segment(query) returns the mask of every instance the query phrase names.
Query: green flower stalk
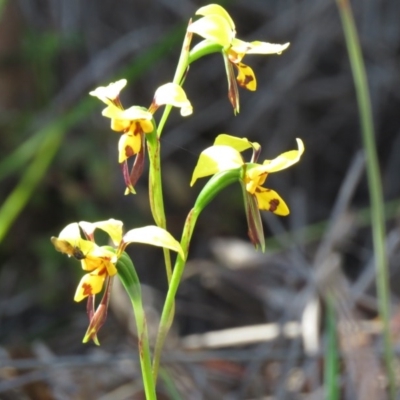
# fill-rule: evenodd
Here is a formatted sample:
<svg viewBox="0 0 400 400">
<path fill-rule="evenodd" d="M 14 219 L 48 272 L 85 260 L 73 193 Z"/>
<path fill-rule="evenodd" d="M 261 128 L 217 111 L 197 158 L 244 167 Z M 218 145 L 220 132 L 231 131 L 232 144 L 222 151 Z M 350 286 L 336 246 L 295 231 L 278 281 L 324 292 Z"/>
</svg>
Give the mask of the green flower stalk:
<svg viewBox="0 0 400 400">
<path fill-rule="evenodd" d="M 226 187 L 236 182 L 240 181 L 242 173 L 242 168 L 230 169 L 232 170 L 223 171 L 213 176 L 204 187 L 197 198 L 194 206 L 187 216 L 184 227 L 180 244 L 182 248 L 184 256 L 183 257 L 179 254 L 176 260 L 164 305 L 161 317 L 153 358 L 153 374 L 155 381 L 157 378 L 161 354 L 164 343 L 171 325 L 171 315 L 173 315 L 175 298 L 182 276 L 189 251 L 190 241 L 199 216 L 202 211 L 218 193 Z"/>
<path fill-rule="evenodd" d="M 118 276 L 122 283 L 131 301 L 135 320 L 138 338 L 138 351 L 143 378 L 143 382 L 146 396 L 146 399 L 156 399 L 155 383 L 152 372 L 151 363 L 151 357 L 148 333 L 147 324 L 142 302 L 141 285 L 137 273 L 131 260 L 127 254 L 123 253 L 117 261 Z"/>
<path fill-rule="evenodd" d="M 221 52 L 225 64 L 228 82 L 228 96 L 236 115 L 239 111 L 239 95 L 237 85 L 252 91 L 256 90 L 257 84 L 253 70 L 242 61 L 246 54 L 281 54 L 290 44 L 281 45 L 258 41 L 246 42 L 236 38 L 235 24 L 225 9 L 218 5 L 212 4 L 201 8 L 195 13 L 200 17 L 194 22 L 189 22 L 173 81 L 160 86 L 156 91 L 149 107 L 133 106 L 124 109 L 120 99 L 120 93 L 127 83 L 125 78 L 89 92 L 107 105 L 101 114 L 110 120 L 112 130 L 120 134 L 118 144 L 118 161 L 121 165 L 126 188 L 125 194 L 135 193 L 135 187 L 144 170 L 146 148 L 149 156 L 149 199 L 152 215 L 156 225 L 133 229 L 123 234 L 123 222 L 112 219 L 93 223 L 83 221 L 71 224 L 62 230 L 59 236 L 51 239 L 55 249 L 78 260 L 86 272 L 76 290 L 75 301 L 87 300 L 87 310 L 89 325 L 83 341 L 93 340 L 98 345 L 98 333 L 105 321 L 114 277 L 118 275 L 131 301 L 138 334 L 138 347 L 146 399 L 156 400 L 156 384 L 162 349 L 174 316 L 174 302 L 188 255 L 191 240 L 199 215 L 221 190 L 236 182 L 240 183 L 243 193 L 249 236 L 255 247 L 264 251 L 265 243 L 260 210 L 267 210 L 279 215 L 289 215 L 289 208 L 279 194 L 263 186 L 268 175 L 286 168 L 298 162 L 304 151 L 303 141 L 297 139 L 298 149 L 286 152 L 271 160 L 266 160 L 261 164 L 256 163 L 262 148 L 258 143 L 224 134 L 217 137 L 213 145 L 202 152 L 193 173 L 191 187 L 198 178 L 212 176 L 200 193 L 187 217 L 179 244 L 168 232 L 163 197 L 160 138 L 172 107 L 178 107 L 182 116 L 192 115 L 193 109 L 182 87 L 191 63 L 208 54 Z M 124 250 L 129 243 L 144 243 L 163 248 L 167 279 L 169 285 L 161 317 L 153 358 L 151 354 L 145 314 L 143 308 L 140 282 L 133 263 Z M 108 234 L 113 246 L 100 246 L 96 244 L 94 234 L 98 228 Z M 240 152 L 252 149 L 251 162 L 245 162 Z M 154 115 L 160 106 L 165 106 L 161 119 L 157 125 Z M 203 39 L 190 50 L 193 34 L 199 35 Z M 173 270 L 170 250 L 178 253 Z M 95 295 L 103 293 L 100 304 L 95 307 Z"/>
</svg>

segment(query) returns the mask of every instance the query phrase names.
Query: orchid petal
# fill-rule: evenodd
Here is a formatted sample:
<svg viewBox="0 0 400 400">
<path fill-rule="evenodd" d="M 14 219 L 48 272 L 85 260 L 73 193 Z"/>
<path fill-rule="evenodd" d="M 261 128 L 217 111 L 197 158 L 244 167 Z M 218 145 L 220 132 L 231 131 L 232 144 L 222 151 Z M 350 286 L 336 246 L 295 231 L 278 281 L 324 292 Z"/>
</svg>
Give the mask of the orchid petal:
<svg viewBox="0 0 400 400">
<path fill-rule="evenodd" d="M 280 197 L 278 193 L 270 189 L 259 187 L 254 193 L 257 199 L 259 210 L 265 210 L 270 211 L 278 215 L 285 216 L 289 214 L 289 209 L 284 200 Z"/>
<path fill-rule="evenodd" d="M 246 138 L 240 138 L 226 134 L 221 134 L 216 137 L 216 138 L 214 142 L 214 146 L 216 145 L 220 145 L 229 146 L 235 149 L 240 152 L 244 151 L 248 149 L 252 148 L 256 150 L 259 150 L 261 146 L 256 142 L 252 142 L 250 141 Z"/>
<path fill-rule="evenodd" d="M 104 282 L 106 275 L 89 274 L 85 274 L 78 285 L 74 298 L 74 301 L 79 302 L 89 295 L 93 295 L 101 292 Z"/>
<path fill-rule="evenodd" d="M 220 145 L 216 145 L 206 149 L 201 153 L 197 164 L 194 170 L 190 186 L 192 186 L 198 178 L 216 174 L 218 172 L 238 168 L 244 164 L 243 160 L 239 152 L 230 146 Z"/>
<path fill-rule="evenodd" d="M 144 119 L 145 120 L 151 120 L 153 117 L 151 113 L 141 107 L 137 106 L 133 106 L 127 109 L 121 109 L 114 105 L 110 105 L 102 111 L 102 115 L 106 117 L 121 120 L 127 120 L 131 121 Z"/>
<path fill-rule="evenodd" d="M 209 4 L 211 5 L 207 5 L 200 8 L 196 11 L 196 15 L 208 16 L 209 15 L 218 15 L 225 19 L 229 26 L 232 31 L 236 30 L 235 29 L 235 25 L 232 19 L 227 11 L 221 6 L 217 4 Z"/>
<path fill-rule="evenodd" d="M 127 232 L 126 233 L 123 238 L 123 243 L 139 243 L 148 244 L 160 247 L 167 248 L 178 253 L 184 259 L 184 253 L 178 241 L 174 239 L 172 235 L 164 229 L 156 226 L 147 226 L 145 227 L 133 229 Z"/>
<path fill-rule="evenodd" d="M 220 45 L 225 48 L 229 47 L 235 35 L 235 33 L 232 29 L 228 21 L 224 17 L 215 14 L 211 14 L 201 18 L 193 23 L 188 27 L 188 31 L 197 34 L 205 39 L 209 40 Z"/>
<path fill-rule="evenodd" d="M 276 172 L 285 169 L 298 162 L 300 158 L 304 151 L 304 145 L 301 139 L 298 138 L 296 139 L 298 147 L 298 150 L 293 150 L 283 153 L 274 159 L 272 160 L 265 160 L 263 163 L 264 170 L 269 173 Z"/>
<path fill-rule="evenodd" d="M 238 71 L 238 75 L 237 75 L 236 79 L 239 85 L 240 86 L 246 89 L 251 91 L 255 91 L 257 86 L 256 78 L 252 68 L 244 64 L 239 62 L 240 63 L 234 63 L 235 67 L 237 67 Z"/>
<path fill-rule="evenodd" d="M 84 221 L 79 222 L 79 224 L 82 229 L 87 235 L 92 236 L 94 232 L 97 228 L 102 230 L 109 234 L 110 237 L 114 244 L 114 245 L 118 246 L 122 239 L 122 229 L 123 225 L 122 221 L 117 220 L 113 219 L 108 219 L 110 220 L 95 222 L 97 223 L 92 223 Z"/>
<path fill-rule="evenodd" d="M 175 107 L 181 108 L 181 116 L 187 116 L 193 113 L 193 109 L 190 102 L 187 98 L 186 94 L 182 87 L 174 83 L 168 83 L 159 87 L 156 91 L 154 98 L 154 102 L 156 106 L 167 105 L 171 105 Z"/>
<path fill-rule="evenodd" d="M 139 152 L 142 144 L 141 135 L 137 134 L 135 135 L 127 134 L 123 134 L 120 138 L 118 145 L 119 155 L 119 163 L 121 163 L 133 156 Z"/>
<path fill-rule="evenodd" d="M 93 91 L 89 92 L 90 95 L 96 97 L 103 102 L 108 105 L 113 104 L 113 101 L 117 98 L 118 98 L 120 91 L 125 87 L 127 83 L 127 79 L 123 79 L 116 82 L 112 83 L 105 87 L 102 86 L 97 88 Z"/>
<path fill-rule="evenodd" d="M 60 239 L 73 243 L 80 240 L 81 238 L 80 231 L 78 223 L 71 223 L 66 226 L 60 233 L 58 237 Z"/>
<path fill-rule="evenodd" d="M 265 42 L 258 41 L 248 42 L 243 41 L 235 38 L 232 42 L 232 46 L 231 49 L 235 52 L 241 54 L 280 54 L 289 47 L 290 43 L 280 44 L 276 44 Z"/>
</svg>

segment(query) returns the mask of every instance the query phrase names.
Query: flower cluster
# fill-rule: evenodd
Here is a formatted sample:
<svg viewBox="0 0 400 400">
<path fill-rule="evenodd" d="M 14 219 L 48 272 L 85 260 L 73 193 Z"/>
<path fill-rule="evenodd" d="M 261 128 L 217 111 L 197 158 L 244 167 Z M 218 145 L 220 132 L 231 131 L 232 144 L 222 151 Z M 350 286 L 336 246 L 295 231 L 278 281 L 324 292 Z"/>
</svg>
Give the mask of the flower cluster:
<svg viewBox="0 0 400 400">
<path fill-rule="evenodd" d="M 67 225 L 58 236 L 50 239 L 57 250 L 80 261 L 82 269 L 86 272 L 77 287 L 74 300 L 78 302 L 87 298 L 87 311 L 89 319 L 89 326 L 83 342 L 91 340 L 98 344 L 97 333 L 105 321 L 113 279 L 118 274 L 123 282 L 125 278 L 124 250 L 129 243 L 145 243 L 167 249 L 164 253 L 169 289 L 161 319 L 158 340 L 164 340 L 173 317 L 174 298 L 186 258 L 197 215 L 222 188 L 234 182 L 239 182 L 242 188 L 249 236 L 255 246 L 264 250 L 264 236 L 259 210 L 265 210 L 284 216 L 289 214 L 289 208 L 277 192 L 263 186 L 268 175 L 282 170 L 298 162 L 304 151 L 303 141 L 297 139 L 297 149 L 286 152 L 271 160 L 265 160 L 262 164 L 256 163 L 262 148 L 258 143 L 225 134 L 219 135 L 212 146 L 202 152 L 193 173 L 191 187 L 199 178 L 212 176 L 200 194 L 186 221 L 180 245 L 165 229 L 166 223 L 162 193 L 159 137 L 172 106 L 178 108 L 182 117 L 192 115 L 193 108 L 182 87 L 190 64 L 209 53 L 221 52 L 224 61 L 228 83 L 228 97 L 236 115 L 240 110 L 238 85 L 250 91 L 256 90 L 258 82 L 251 67 L 242 62 L 246 54 L 281 54 L 290 44 L 275 44 L 258 41 L 246 42 L 237 38 L 235 24 L 226 10 L 218 4 L 211 4 L 196 10 L 197 20 L 189 22 L 180 58 L 173 81 L 160 86 L 156 91 L 148 108 L 134 105 L 124 109 L 119 95 L 128 82 L 124 79 L 97 88 L 89 93 L 106 104 L 101 114 L 111 120 L 111 130 L 121 133 L 118 144 L 118 161 L 121 165 L 126 186 L 126 193 L 135 193 L 135 186 L 144 169 L 146 146 L 149 153 L 149 186 L 150 208 L 157 225 L 133 229 L 123 234 L 123 222 L 112 219 L 93 223 L 83 221 Z M 95 243 L 95 231 L 99 229 L 107 233 L 113 246 L 101 246 Z M 155 113 L 162 106 L 167 106 L 158 126 L 155 120 Z M 172 271 L 168 249 L 178 253 L 175 266 Z M 250 162 L 245 162 L 240 153 L 251 148 L 253 152 Z M 195 34 L 203 38 L 191 49 L 191 39 Z M 95 296 L 103 292 L 99 306 L 95 308 Z M 138 330 L 145 331 L 145 325 L 139 316 Z M 133 304 L 136 297 L 125 286 Z M 155 346 L 156 352 L 161 350 L 162 346 L 158 341 Z M 134 157 L 133 165 L 129 171 L 128 161 Z M 157 353 L 153 374 L 157 375 Z M 148 372 L 150 363 L 147 357 L 145 368 Z M 146 343 L 140 339 L 140 346 L 146 347 Z"/>
<path fill-rule="evenodd" d="M 83 341 L 93 340 L 98 345 L 97 333 L 104 323 L 106 317 L 113 277 L 117 274 L 117 262 L 129 243 L 143 243 L 166 248 L 177 252 L 183 257 L 182 250 L 179 243 L 165 230 L 156 226 L 149 226 L 133 229 L 123 234 L 123 222 L 113 219 L 92 223 L 84 221 L 67 225 L 60 233 L 58 237 L 52 237 L 51 240 L 56 250 L 73 257 L 80 261 L 83 270 L 88 272 L 82 278 L 76 290 L 74 298 L 76 303 L 88 297 L 87 310 L 89 318 L 89 327 Z M 94 233 L 97 228 L 107 233 L 114 247 L 98 246 L 95 242 Z M 100 293 L 105 285 L 104 295 L 96 311 L 94 308 L 95 295 Z M 80 235 L 82 230 L 85 238 Z"/>
<path fill-rule="evenodd" d="M 145 135 L 154 132 L 155 128 L 155 124 L 153 120 L 153 114 L 161 105 L 169 105 L 181 108 L 181 116 L 187 116 L 191 114 L 193 109 L 190 102 L 181 86 L 173 83 L 168 83 L 163 85 L 156 90 L 152 103 L 148 109 L 138 106 L 134 106 L 124 109 L 120 100 L 120 91 L 128 84 L 124 78 L 105 87 L 99 87 L 88 94 L 96 97 L 108 106 L 102 111 L 102 115 L 111 119 L 111 130 L 118 132 L 122 132 L 118 145 L 119 157 L 119 163 L 123 163 L 125 181 L 128 190 L 127 193 L 134 193 L 134 186 L 143 169 L 143 163 L 144 141 Z M 131 157 L 139 154 L 141 155 L 131 172 L 128 174 L 127 160 Z"/>
<path fill-rule="evenodd" d="M 245 204 L 246 212 L 249 228 L 249 235 L 254 244 L 263 248 L 264 237 L 262 231 L 255 228 L 262 225 L 254 222 L 259 220 L 258 214 L 255 214 L 255 208 L 250 205 L 255 203 L 256 209 L 270 211 L 278 215 L 285 216 L 289 214 L 289 209 L 285 202 L 276 191 L 263 187 L 268 175 L 269 174 L 283 170 L 298 162 L 304 151 L 304 145 L 301 139 L 297 139 L 298 149 L 289 151 L 281 154 L 272 160 L 266 160 L 261 164 L 256 163 L 262 146 L 255 142 L 251 142 L 246 138 L 239 138 L 221 133 L 215 140 L 214 145 L 204 150 L 201 154 L 192 176 L 191 186 L 195 183 L 198 178 L 209 176 L 224 171 L 232 169 L 241 168 L 243 171 L 241 182 L 245 190 Z M 253 155 L 250 163 L 245 163 L 240 153 L 248 149 L 253 149 Z"/>
<path fill-rule="evenodd" d="M 204 16 L 189 26 L 188 30 L 199 35 L 205 39 L 192 50 L 193 54 L 199 49 L 209 46 L 218 45 L 222 54 L 225 65 L 228 83 L 228 97 L 236 114 L 240 110 L 237 83 L 242 87 L 254 92 L 257 87 L 256 78 L 252 68 L 241 62 L 246 54 L 280 54 L 289 47 L 289 42 L 283 45 L 257 41 L 250 42 L 246 42 L 236 38 L 235 24 L 230 16 L 224 8 L 216 4 L 212 4 L 200 8 L 195 14 Z M 237 68 L 238 74 L 235 81 L 235 77 L 233 67 Z"/>
</svg>

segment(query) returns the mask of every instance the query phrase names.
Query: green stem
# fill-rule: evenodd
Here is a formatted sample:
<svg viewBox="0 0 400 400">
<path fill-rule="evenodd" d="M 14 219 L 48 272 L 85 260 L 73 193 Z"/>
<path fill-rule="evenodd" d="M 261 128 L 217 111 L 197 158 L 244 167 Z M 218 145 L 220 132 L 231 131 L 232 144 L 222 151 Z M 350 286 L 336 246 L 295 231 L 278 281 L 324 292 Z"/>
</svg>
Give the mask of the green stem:
<svg viewBox="0 0 400 400">
<path fill-rule="evenodd" d="M 383 324 L 384 356 L 388 379 L 390 399 L 394 400 L 396 396 L 395 376 L 393 368 L 394 358 L 389 328 L 390 306 L 387 258 L 385 248 L 385 217 L 384 213 L 382 187 L 375 141 L 371 104 L 365 69 L 358 36 L 349 0 L 336 0 L 341 19 L 351 66 L 356 92 L 360 118 L 363 144 L 367 162 L 366 168 L 371 202 L 373 243 L 374 247 L 377 282 L 377 288 L 379 311 Z"/>
<path fill-rule="evenodd" d="M 163 346 L 171 324 L 171 314 L 173 314 L 175 298 L 181 279 L 184 269 L 189 249 L 190 241 L 191 237 L 199 215 L 200 215 L 201 210 L 199 208 L 190 210 L 185 223 L 181 241 L 181 245 L 185 255 L 185 259 L 178 255 L 176 260 L 164 305 L 160 322 L 153 358 L 153 376 L 157 377 L 159 368 L 160 358 Z"/>
<path fill-rule="evenodd" d="M 143 307 L 140 282 L 135 269 L 128 255 L 125 252 L 119 259 L 117 265 L 118 275 L 129 296 L 131 301 L 137 329 L 138 339 L 138 348 L 143 382 L 146 396 L 146 400 L 156 400 L 155 380 L 153 378 L 151 363 L 151 357 L 148 334 L 146 319 Z"/>
<path fill-rule="evenodd" d="M 158 374 L 160 360 L 162 349 L 168 333 L 172 320 L 171 315 L 173 315 L 175 298 L 181 279 L 183 273 L 189 250 L 190 242 L 197 220 L 201 212 L 220 191 L 233 183 L 238 182 L 241 178 L 243 169 L 240 167 L 235 169 L 221 172 L 213 176 L 204 187 L 197 198 L 194 206 L 187 216 L 183 230 L 181 241 L 180 243 L 184 253 L 184 259 L 178 254 L 174 267 L 170 283 L 163 308 L 153 357 L 153 376 L 156 378 Z"/>
<path fill-rule="evenodd" d="M 191 41 L 192 34 L 186 31 L 186 34 L 183 42 L 181 51 L 174 77 L 172 82 L 179 85 L 183 85 L 183 79 L 188 67 L 189 49 Z M 170 105 L 166 105 L 162 116 L 158 125 L 157 136 L 160 137 L 164 128 L 166 122 L 170 113 L 172 106 Z"/>
<path fill-rule="evenodd" d="M 326 396 L 324 397 L 328 400 L 339 400 L 339 387 L 338 383 L 339 373 L 339 358 L 336 331 L 336 318 L 335 314 L 334 301 L 332 296 L 328 294 L 327 299 L 327 314 L 326 318 L 327 336 L 327 340 L 325 356 L 324 376 Z"/>
<path fill-rule="evenodd" d="M 149 156 L 150 160 L 149 183 L 150 189 L 149 191 L 152 213 L 156 223 L 160 227 L 166 229 L 166 221 L 164 204 L 162 190 L 161 167 L 160 154 L 160 144 L 159 137 L 160 137 L 171 110 L 172 106 L 168 105 L 164 107 L 164 111 L 157 128 L 157 136 L 148 141 Z M 186 32 L 182 47 L 181 53 L 175 73 L 173 83 L 182 84 L 184 75 L 187 69 L 189 49 L 192 34 Z M 168 285 L 171 285 L 172 273 L 172 268 L 170 250 L 163 248 Z M 164 322 L 163 331 L 160 333 L 161 325 L 158 334 L 163 335 L 164 330 L 166 335 L 173 321 L 175 308 L 173 302 L 167 317 Z M 161 347 L 156 348 L 153 363 L 157 366 L 153 371 L 154 382 L 157 381 L 159 362 L 163 342 L 162 340 Z"/>
</svg>

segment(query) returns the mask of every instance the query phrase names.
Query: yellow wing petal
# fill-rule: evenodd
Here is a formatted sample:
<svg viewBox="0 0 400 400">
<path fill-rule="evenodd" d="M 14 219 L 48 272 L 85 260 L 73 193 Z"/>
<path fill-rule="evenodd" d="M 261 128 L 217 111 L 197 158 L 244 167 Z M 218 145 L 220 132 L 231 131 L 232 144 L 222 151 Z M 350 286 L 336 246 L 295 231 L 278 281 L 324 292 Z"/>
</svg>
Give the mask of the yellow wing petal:
<svg viewBox="0 0 400 400">
<path fill-rule="evenodd" d="M 236 33 L 232 30 L 228 21 L 223 17 L 219 15 L 215 14 L 211 14 L 203 17 L 191 24 L 188 28 L 188 32 L 195 33 L 204 38 L 220 45 L 224 48 L 228 48 L 230 45 Z"/>
<path fill-rule="evenodd" d="M 155 226 L 147 226 L 140 228 L 132 229 L 125 234 L 123 238 L 123 243 L 140 243 L 153 245 L 155 246 L 167 248 L 178 253 L 184 259 L 184 253 L 178 241 L 174 239 L 172 235 L 168 232 L 162 228 Z"/>
<path fill-rule="evenodd" d="M 235 29 L 235 25 L 232 19 L 227 11 L 221 6 L 217 4 L 209 4 L 211 5 L 207 5 L 200 8 L 196 11 L 196 15 L 200 15 L 204 16 L 211 15 L 218 15 L 225 19 L 229 26 L 232 31 L 236 30 Z"/>
<path fill-rule="evenodd" d="M 214 146 L 216 145 L 220 145 L 229 146 L 235 149 L 240 152 L 244 151 L 251 148 L 252 148 L 259 151 L 260 147 L 259 143 L 250 141 L 246 138 L 240 138 L 226 134 L 221 134 L 216 137 L 216 138 L 214 142 Z"/>
<path fill-rule="evenodd" d="M 92 223 L 84 221 L 80 221 L 79 224 L 82 229 L 87 235 L 92 236 L 94 232 L 97 228 L 102 230 L 108 233 L 115 246 L 118 246 L 122 239 L 123 227 L 123 222 L 118 220 L 113 219 L 109 219 L 109 220 Z"/>
<path fill-rule="evenodd" d="M 216 145 L 208 148 L 201 153 L 197 164 L 194 171 L 190 185 L 192 186 L 198 178 L 209 176 L 221 171 L 237 168 L 243 165 L 243 160 L 239 152 L 230 146 L 220 145 Z"/>
<path fill-rule="evenodd" d="M 232 43 L 231 49 L 237 53 L 242 54 L 280 54 L 289 47 L 290 43 L 280 44 L 276 44 L 265 42 L 258 41 L 248 42 L 243 41 L 235 38 Z"/>
<path fill-rule="evenodd" d="M 304 151 L 304 145 L 301 139 L 297 138 L 296 140 L 298 145 L 298 150 L 294 150 L 283 153 L 274 159 L 272 160 L 264 160 L 263 166 L 266 172 L 270 173 L 279 171 L 285 169 L 298 162 L 300 158 Z"/>
</svg>

